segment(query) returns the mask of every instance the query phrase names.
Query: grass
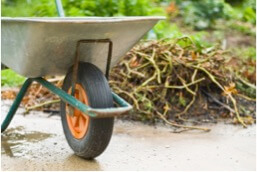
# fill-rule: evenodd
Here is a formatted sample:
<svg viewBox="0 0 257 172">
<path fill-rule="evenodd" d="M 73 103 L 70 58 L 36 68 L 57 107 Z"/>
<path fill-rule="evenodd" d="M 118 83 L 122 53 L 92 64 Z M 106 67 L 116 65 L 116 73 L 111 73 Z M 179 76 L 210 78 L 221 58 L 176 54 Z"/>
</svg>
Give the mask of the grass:
<svg viewBox="0 0 257 172">
<path fill-rule="evenodd" d="M 6 70 L 1 70 L 1 86 L 12 87 L 14 87 L 22 85 L 26 78 L 22 76 L 21 76 L 13 71 L 14 70 L 8 69 L 4 69 Z"/>
<path fill-rule="evenodd" d="M 243 47 L 241 48 L 234 48 L 231 50 L 235 52 L 233 53 L 241 58 L 241 59 L 248 60 L 253 59 L 251 60 L 256 60 L 256 48 L 254 47 Z"/>
<path fill-rule="evenodd" d="M 33 12 L 33 5 L 34 7 L 36 2 L 37 4 L 37 2 L 33 0 L 31 3 L 27 3 L 27 2 L 22 0 L 22 1 L 19 2 L 19 0 L 17 3 L 10 5 L 5 5 L 5 2 L 4 4 L 2 0 L 1 16 L 16 17 L 31 17 L 31 13 Z"/>
</svg>

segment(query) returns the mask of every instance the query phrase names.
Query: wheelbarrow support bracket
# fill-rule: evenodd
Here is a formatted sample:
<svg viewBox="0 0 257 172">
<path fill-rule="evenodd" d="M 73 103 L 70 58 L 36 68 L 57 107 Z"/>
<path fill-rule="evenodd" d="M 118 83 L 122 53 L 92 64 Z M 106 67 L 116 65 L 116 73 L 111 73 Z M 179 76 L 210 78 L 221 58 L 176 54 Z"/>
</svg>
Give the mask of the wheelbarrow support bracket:
<svg viewBox="0 0 257 172">
<path fill-rule="evenodd" d="M 113 42 L 109 39 L 83 39 L 78 41 L 77 41 L 75 54 L 74 61 L 73 69 L 72 80 L 72 90 L 71 95 L 75 96 L 74 95 L 75 91 L 75 85 L 77 82 L 77 75 L 79 63 L 80 59 L 79 60 L 79 55 L 80 45 L 84 43 L 96 43 L 94 44 L 101 43 L 108 43 L 108 53 L 107 57 L 106 70 L 105 75 L 107 79 L 109 78 L 109 74 L 111 62 L 112 56 Z"/>
<path fill-rule="evenodd" d="M 119 116 L 120 115 L 126 113 L 132 109 L 132 106 L 127 102 L 116 94 L 112 92 L 113 99 L 115 103 L 119 105 L 121 107 L 105 108 L 102 109 L 98 108 L 93 108 L 84 104 L 71 95 L 70 95 L 61 89 L 52 84 L 44 79 L 40 77 L 38 78 L 31 78 L 27 79 L 21 88 L 7 115 L 1 126 L 1 132 L 5 131 L 5 130 L 8 126 L 9 125 L 21 102 L 27 90 L 33 81 L 35 81 L 42 85 L 48 89 L 55 94 L 57 94 L 62 100 L 63 101 L 69 104 L 73 107 L 76 108 L 81 111 L 85 115 L 87 115 L 94 118 L 102 118 Z"/>
</svg>

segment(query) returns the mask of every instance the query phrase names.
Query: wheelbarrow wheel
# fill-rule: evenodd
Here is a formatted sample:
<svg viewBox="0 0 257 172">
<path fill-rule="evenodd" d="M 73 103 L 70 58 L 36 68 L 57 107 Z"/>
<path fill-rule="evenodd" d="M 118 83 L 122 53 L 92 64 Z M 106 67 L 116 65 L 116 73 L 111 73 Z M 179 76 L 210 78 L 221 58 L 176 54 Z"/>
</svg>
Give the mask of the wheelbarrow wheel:
<svg viewBox="0 0 257 172">
<path fill-rule="evenodd" d="M 68 143 L 76 155 L 87 159 L 91 159 L 96 157 L 102 153 L 106 148 L 110 140 L 113 130 L 114 118 L 92 118 L 88 116 L 83 115 L 78 109 L 74 109 L 65 102 L 61 102 L 61 117 L 64 133 Z M 81 62 L 80 61 L 78 69 L 78 74 L 75 92 L 74 96 L 82 102 L 92 107 L 97 108 L 106 108 L 113 107 L 113 101 L 111 91 L 109 87 L 108 83 L 105 77 L 99 69 L 95 66 L 89 63 Z M 67 92 L 71 94 L 72 72 L 72 68 L 70 68 L 64 80 L 62 89 Z"/>
</svg>

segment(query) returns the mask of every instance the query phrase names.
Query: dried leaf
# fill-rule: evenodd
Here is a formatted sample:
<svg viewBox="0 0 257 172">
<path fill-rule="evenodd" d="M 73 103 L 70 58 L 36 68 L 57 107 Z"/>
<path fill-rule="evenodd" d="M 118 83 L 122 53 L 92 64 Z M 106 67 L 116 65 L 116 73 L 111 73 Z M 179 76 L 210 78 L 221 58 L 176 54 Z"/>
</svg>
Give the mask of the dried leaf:
<svg viewBox="0 0 257 172">
<path fill-rule="evenodd" d="M 139 63 L 136 56 L 134 56 L 130 61 L 130 67 L 133 67 L 131 68 L 136 67 L 140 64 Z"/>
<path fill-rule="evenodd" d="M 163 106 L 164 111 L 167 111 L 171 109 L 166 101 L 164 108 Z"/>
<path fill-rule="evenodd" d="M 223 95 L 237 94 L 238 92 L 235 87 L 235 83 L 230 83 L 229 86 L 224 86 L 224 90 Z"/>
<path fill-rule="evenodd" d="M 191 52 L 192 60 L 196 60 L 198 56 L 198 54 L 197 54 L 193 51 Z"/>
<path fill-rule="evenodd" d="M 166 10 L 167 13 L 170 14 L 176 12 L 178 9 L 175 3 L 176 2 L 171 2 Z"/>
<path fill-rule="evenodd" d="M 7 91 L 2 91 L 1 94 L 1 98 L 4 99 L 14 99 L 16 96 L 16 92 L 13 90 L 5 90 Z"/>
<path fill-rule="evenodd" d="M 255 119 L 251 116 L 245 116 L 240 118 L 244 121 L 245 124 L 251 125 L 255 123 Z M 233 123 L 236 124 L 240 124 L 240 123 L 237 118 L 233 118 Z"/>
</svg>

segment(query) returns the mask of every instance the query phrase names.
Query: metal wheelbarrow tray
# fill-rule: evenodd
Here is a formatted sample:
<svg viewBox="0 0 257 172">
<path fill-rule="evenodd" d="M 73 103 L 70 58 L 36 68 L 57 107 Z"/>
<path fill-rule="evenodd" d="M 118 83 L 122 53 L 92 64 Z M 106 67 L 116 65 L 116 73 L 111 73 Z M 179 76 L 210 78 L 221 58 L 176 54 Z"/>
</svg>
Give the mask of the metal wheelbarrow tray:
<svg viewBox="0 0 257 172">
<path fill-rule="evenodd" d="M 109 70 L 112 66 L 116 64 L 123 55 L 132 48 L 134 44 L 140 40 L 144 34 L 154 26 L 161 19 L 165 17 L 98 17 L 76 18 L 64 18 L 2 18 L 2 63 L 22 75 L 28 77 L 22 87 L 1 126 L 2 133 L 8 127 L 21 101 L 32 82 L 36 81 L 61 98 L 60 114 L 65 136 L 70 146 L 77 155 L 87 159 L 93 158 L 101 154 L 105 149 L 108 144 L 112 134 L 113 124 L 114 117 L 126 113 L 132 109 L 131 105 L 120 97 L 111 91 L 107 82 Z M 63 84 L 62 89 L 58 88 L 41 77 L 47 75 L 57 75 L 59 74 L 66 74 Z M 113 107 L 113 102 L 117 103 L 118 107 Z"/>
<path fill-rule="evenodd" d="M 70 66 L 74 64 L 74 57 L 76 49 L 77 41 L 85 39 L 87 40 L 100 39 L 110 39 L 113 44 L 112 57 L 110 66 L 115 65 L 122 56 L 133 47 L 133 45 L 139 41 L 141 37 L 155 25 L 162 17 L 97 17 L 75 18 L 59 18 L 48 18 L 2 18 L 2 55 L 2 63 L 22 75 L 28 77 L 38 77 L 48 75 L 65 74 Z M 89 62 L 97 66 L 102 72 L 106 71 L 107 56 L 108 50 L 108 44 L 91 44 L 82 44 L 79 50 L 80 57 L 80 61 Z"/>
</svg>

